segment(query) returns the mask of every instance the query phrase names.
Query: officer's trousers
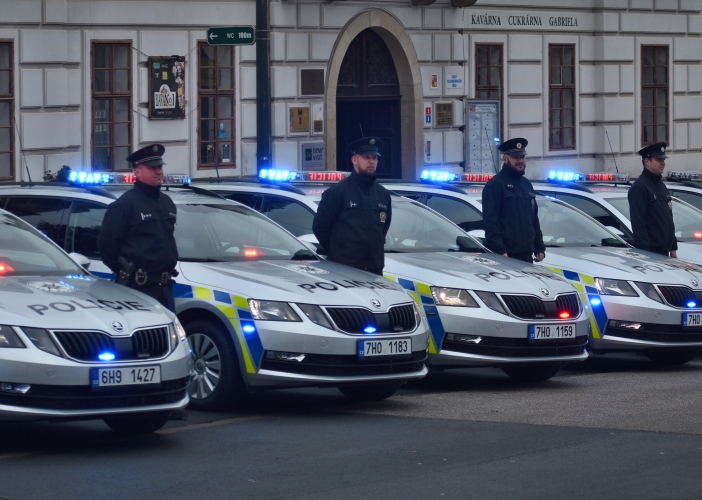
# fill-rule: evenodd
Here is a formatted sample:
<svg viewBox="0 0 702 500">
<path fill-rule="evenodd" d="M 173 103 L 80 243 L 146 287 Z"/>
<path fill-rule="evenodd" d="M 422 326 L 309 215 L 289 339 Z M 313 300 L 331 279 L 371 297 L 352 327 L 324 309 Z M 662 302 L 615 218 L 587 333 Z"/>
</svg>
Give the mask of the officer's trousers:
<svg viewBox="0 0 702 500">
<path fill-rule="evenodd" d="M 140 292 L 152 297 L 173 313 L 175 313 L 175 309 L 173 289 L 172 285 L 161 285 L 157 283 L 153 283 L 142 286 L 139 286 L 135 284 L 130 284 L 129 287 Z"/>
</svg>

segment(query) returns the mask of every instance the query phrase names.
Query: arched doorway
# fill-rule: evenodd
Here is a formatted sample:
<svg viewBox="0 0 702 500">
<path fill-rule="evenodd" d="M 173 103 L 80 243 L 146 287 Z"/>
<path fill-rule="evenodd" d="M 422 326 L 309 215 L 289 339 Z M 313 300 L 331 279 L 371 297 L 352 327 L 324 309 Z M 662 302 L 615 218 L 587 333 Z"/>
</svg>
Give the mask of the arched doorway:
<svg viewBox="0 0 702 500">
<path fill-rule="evenodd" d="M 360 32 L 350 44 L 344 56 L 337 79 L 336 96 L 336 116 L 337 170 L 349 171 L 352 167 L 348 155 L 344 153 L 348 144 L 364 136 L 377 136 L 384 142 L 384 148 L 378 162 L 377 175 L 381 178 L 402 178 L 401 145 L 401 94 L 398 76 L 391 53 L 383 39 L 372 29 L 368 28 Z"/>
</svg>

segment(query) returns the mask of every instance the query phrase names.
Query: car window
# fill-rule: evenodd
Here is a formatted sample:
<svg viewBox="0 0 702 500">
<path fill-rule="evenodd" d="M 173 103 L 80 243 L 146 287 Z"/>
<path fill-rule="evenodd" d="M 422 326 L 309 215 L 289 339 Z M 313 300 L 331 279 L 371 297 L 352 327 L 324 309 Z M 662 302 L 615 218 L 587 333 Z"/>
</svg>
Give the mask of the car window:
<svg viewBox="0 0 702 500">
<path fill-rule="evenodd" d="M 225 197 L 229 199 L 243 204 L 251 208 L 256 209 L 256 204 L 259 196 L 255 194 L 246 193 L 234 192 L 225 195 Z"/>
<path fill-rule="evenodd" d="M 601 205 L 596 202 L 584 197 L 560 192 L 554 193 L 556 198 L 561 200 L 577 208 L 590 216 L 606 227 L 615 228 L 626 236 L 631 236 L 630 230 L 615 216 Z"/>
<path fill-rule="evenodd" d="M 267 195 L 263 199 L 262 207 L 260 211 L 262 213 L 279 224 L 294 235 L 299 236 L 309 234 L 313 234 L 312 227 L 314 217 L 314 213 L 302 204 L 296 201 L 276 196 L 271 196 Z"/>
<path fill-rule="evenodd" d="M 449 197 L 438 195 L 427 195 L 427 206 L 438 212 L 447 218 L 467 232 L 473 230 L 480 230 L 484 229 L 482 216 L 476 209 L 469 205 L 458 200 Z"/>
<path fill-rule="evenodd" d="M 60 198 L 38 197 L 11 197 L 6 206 L 6 210 L 21 218 L 33 226 L 60 245 L 63 245 L 63 240 L 64 232 L 61 225 L 65 209 L 67 208 L 68 202 Z"/>
<path fill-rule="evenodd" d="M 97 246 L 97 240 L 107 207 L 103 205 L 91 202 L 83 201 L 74 201 L 72 204 L 66 235 L 65 250 L 69 252 L 75 252 L 84 255 L 90 259 L 99 260 L 101 259 L 100 253 Z"/>
<path fill-rule="evenodd" d="M 683 242 L 700 241 L 702 238 L 702 213 L 694 208 L 690 207 L 679 201 L 674 199 L 673 202 L 673 218 L 675 229 L 675 235 L 677 240 Z M 609 199 L 609 201 L 630 220 L 630 210 L 627 197 Z"/>
<path fill-rule="evenodd" d="M 404 197 L 411 199 L 415 201 L 421 202 L 423 198 L 424 194 L 424 193 L 413 192 L 403 191 L 394 191 L 398 194 Z M 391 186 L 385 186 L 391 191 L 393 191 Z"/>
<path fill-rule="evenodd" d="M 669 190 L 671 195 L 681 199 L 686 202 L 692 205 L 697 209 L 702 210 L 702 192 L 698 193 L 689 192 L 687 191 Z"/>
</svg>

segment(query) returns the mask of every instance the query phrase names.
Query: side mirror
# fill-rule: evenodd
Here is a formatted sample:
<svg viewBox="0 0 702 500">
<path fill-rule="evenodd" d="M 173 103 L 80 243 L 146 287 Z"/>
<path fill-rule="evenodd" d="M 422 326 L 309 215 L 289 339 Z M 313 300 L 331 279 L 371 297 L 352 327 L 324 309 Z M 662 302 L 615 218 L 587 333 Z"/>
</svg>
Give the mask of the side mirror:
<svg viewBox="0 0 702 500">
<path fill-rule="evenodd" d="M 86 270 L 88 270 L 91 262 L 87 257 L 81 254 L 73 252 L 72 251 L 69 255 L 69 256 L 74 262 Z"/>
</svg>

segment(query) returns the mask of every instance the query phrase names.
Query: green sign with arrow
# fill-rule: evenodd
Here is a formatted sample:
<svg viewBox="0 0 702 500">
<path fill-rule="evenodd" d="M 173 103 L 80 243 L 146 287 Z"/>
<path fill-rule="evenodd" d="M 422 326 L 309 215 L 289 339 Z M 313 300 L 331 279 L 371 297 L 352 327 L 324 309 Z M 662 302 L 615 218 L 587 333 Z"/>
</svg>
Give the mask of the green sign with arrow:
<svg viewBox="0 0 702 500">
<path fill-rule="evenodd" d="M 223 27 L 209 28 L 207 32 L 207 41 L 209 45 L 250 45 L 255 43 L 255 26 L 241 26 Z"/>
</svg>

